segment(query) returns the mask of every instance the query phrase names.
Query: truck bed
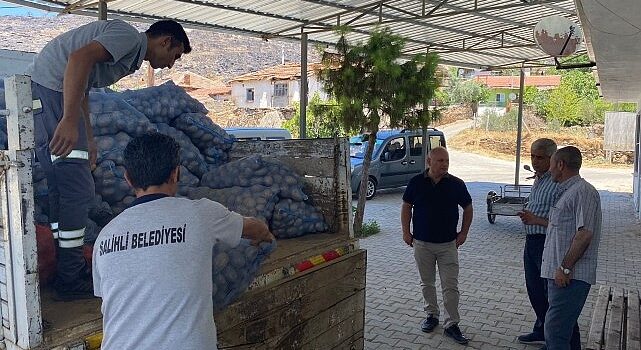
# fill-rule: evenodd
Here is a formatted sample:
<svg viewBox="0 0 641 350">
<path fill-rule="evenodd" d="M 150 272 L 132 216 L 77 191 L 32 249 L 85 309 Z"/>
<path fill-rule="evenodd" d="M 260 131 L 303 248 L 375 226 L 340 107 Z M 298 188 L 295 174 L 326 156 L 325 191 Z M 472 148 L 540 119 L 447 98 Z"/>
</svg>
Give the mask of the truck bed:
<svg viewBox="0 0 641 350">
<path fill-rule="evenodd" d="M 358 241 L 353 236 L 348 144 L 346 139 L 315 139 L 310 140 L 262 141 L 236 143 L 229 156 L 234 159 L 256 154 L 277 158 L 292 167 L 293 171 L 303 177 L 304 188 L 309 200 L 323 215 L 333 233 L 311 234 L 296 238 L 279 240 L 277 248 L 263 264 L 260 272 L 248 291 L 237 301 L 215 315 L 218 325 L 220 349 L 329 348 L 362 350 L 364 345 L 365 285 L 366 252 L 358 248 Z M 12 244 L 6 251 L 29 252 L 30 261 L 37 259 L 35 228 L 27 224 L 4 235 L 0 245 L 0 260 L 11 264 L 28 282 L 18 280 L 17 289 L 11 284 L 1 282 L 16 281 L 10 274 L 13 270 L 0 263 L 0 296 L 3 326 L 10 331 L 16 330 L 23 339 L 27 335 L 34 344 L 19 347 L 34 350 L 70 348 L 88 350 L 99 349 L 102 324 L 99 299 L 70 302 L 55 302 L 50 287 L 38 289 L 36 267 L 19 270 L 27 267 L 17 254 L 5 257 L 5 246 Z M 11 198 L 11 215 L 8 220 L 13 226 L 24 221 L 20 211 L 22 198 Z M 28 193 L 31 185 L 29 181 L 16 181 L 5 182 L 14 193 Z M 31 153 L 25 151 L 15 158 L 28 165 Z M 16 334 L 5 332 L 5 342 L 15 342 Z M 10 174 L 30 170 L 23 168 L 12 168 Z M 32 174 L 28 173 L 23 178 L 30 179 Z M 32 222 L 32 218 L 27 214 L 27 222 Z M 40 328 L 40 319 L 45 327 Z"/>
<path fill-rule="evenodd" d="M 41 294 L 42 312 L 43 318 L 48 326 L 45 330 L 44 337 L 47 348 L 64 344 L 75 339 L 81 338 L 101 330 L 102 322 L 100 307 L 100 299 L 84 300 L 69 302 L 59 302 L 52 300 L 53 293 L 49 287 L 44 287 Z M 294 266 L 298 263 L 326 251 L 353 245 L 352 241 L 346 239 L 344 235 L 328 233 L 313 234 L 291 239 L 277 240 L 277 248 L 263 264 L 259 275 L 254 283 L 254 288 L 270 284 L 291 276 L 296 273 Z"/>
</svg>

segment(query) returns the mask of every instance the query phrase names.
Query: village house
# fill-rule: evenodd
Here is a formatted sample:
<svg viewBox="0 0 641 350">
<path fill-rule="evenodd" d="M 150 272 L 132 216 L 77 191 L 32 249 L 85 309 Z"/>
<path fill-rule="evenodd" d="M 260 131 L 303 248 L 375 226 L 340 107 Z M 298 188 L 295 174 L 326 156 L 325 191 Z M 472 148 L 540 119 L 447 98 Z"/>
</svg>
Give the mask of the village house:
<svg viewBox="0 0 641 350">
<path fill-rule="evenodd" d="M 501 108 L 506 107 L 509 102 L 516 102 L 519 92 L 520 76 L 514 76 L 476 75 L 474 80 L 486 86 L 491 90 L 492 94 L 488 104 Z M 556 88 L 560 85 L 561 75 L 529 75 L 524 77 L 525 79 L 524 83 L 525 87 L 531 86 L 535 87 L 539 90 L 547 90 Z"/>
<path fill-rule="evenodd" d="M 300 101 L 300 88 L 301 66 L 297 63 L 286 63 L 258 71 L 241 75 L 231 79 L 228 83 L 231 87 L 231 97 L 236 106 L 242 108 L 287 108 Z M 316 76 L 316 71 L 322 66 L 318 63 L 308 64 L 308 100 L 316 93 L 320 93 L 323 97 L 322 87 Z"/>
<path fill-rule="evenodd" d="M 212 79 L 204 77 L 192 72 L 179 72 L 170 75 L 169 79 L 173 81 L 177 85 L 183 88 L 188 94 L 204 103 L 208 97 L 216 101 L 227 101 L 231 100 L 231 87 L 223 82 L 222 79 Z"/>
</svg>

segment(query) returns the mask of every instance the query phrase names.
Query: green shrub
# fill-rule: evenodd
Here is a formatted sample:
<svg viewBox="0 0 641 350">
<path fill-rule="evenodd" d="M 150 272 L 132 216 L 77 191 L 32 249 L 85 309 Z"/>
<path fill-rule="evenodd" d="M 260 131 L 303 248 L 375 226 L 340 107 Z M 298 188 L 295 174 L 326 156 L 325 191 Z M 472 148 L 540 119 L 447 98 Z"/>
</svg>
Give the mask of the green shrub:
<svg viewBox="0 0 641 350">
<path fill-rule="evenodd" d="M 546 122 L 546 126 L 547 130 L 558 133 L 563 129 L 563 122 L 559 120 L 554 119 Z"/>
<path fill-rule="evenodd" d="M 380 233 L 380 228 L 379 224 L 375 221 L 370 221 L 363 223 L 361 230 L 358 235 L 358 237 L 366 237 Z"/>
<path fill-rule="evenodd" d="M 484 128 L 488 131 L 512 131 L 517 129 L 517 121 L 518 113 L 516 109 L 514 109 L 502 115 L 501 115 L 493 111 L 489 111 L 485 113 L 481 116 L 481 120 L 480 127 Z"/>
<path fill-rule="evenodd" d="M 338 121 L 340 112 L 335 100 L 324 101 L 317 92 L 315 93 L 310 101 L 307 109 L 306 122 L 306 133 L 308 138 L 323 138 L 346 135 Z M 283 122 L 282 127 L 290 131 L 294 138 L 299 138 L 300 126 L 300 103 L 296 101 L 293 105 L 295 111 L 291 119 Z"/>
</svg>

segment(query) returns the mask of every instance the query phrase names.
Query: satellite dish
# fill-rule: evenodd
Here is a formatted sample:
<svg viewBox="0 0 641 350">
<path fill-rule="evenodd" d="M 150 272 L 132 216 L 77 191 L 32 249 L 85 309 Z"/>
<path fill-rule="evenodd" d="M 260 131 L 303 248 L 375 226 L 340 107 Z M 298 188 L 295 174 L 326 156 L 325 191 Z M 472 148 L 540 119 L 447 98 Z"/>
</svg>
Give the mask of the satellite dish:
<svg viewBox="0 0 641 350">
<path fill-rule="evenodd" d="M 509 95 L 509 99 L 512 101 L 516 100 L 517 96 L 515 93 L 510 93 Z"/>
<path fill-rule="evenodd" d="M 577 51 L 582 40 L 582 30 L 576 23 L 564 17 L 554 15 L 542 18 L 534 28 L 534 37 L 537 44 L 541 50 L 553 57 L 564 57 L 572 54 Z"/>
</svg>

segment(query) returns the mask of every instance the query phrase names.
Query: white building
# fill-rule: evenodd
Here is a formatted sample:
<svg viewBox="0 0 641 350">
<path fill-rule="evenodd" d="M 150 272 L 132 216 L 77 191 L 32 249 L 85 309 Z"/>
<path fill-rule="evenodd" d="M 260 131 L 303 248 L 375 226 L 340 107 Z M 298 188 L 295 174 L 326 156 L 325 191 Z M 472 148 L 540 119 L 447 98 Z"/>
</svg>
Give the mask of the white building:
<svg viewBox="0 0 641 350">
<path fill-rule="evenodd" d="M 292 63 L 286 63 L 255 72 L 249 73 L 235 77 L 228 82 L 231 86 L 231 92 L 232 100 L 238 107 L 247 108 L 283 108 L 292 106 L 293 102 L 300 102 L 300 72 L 301 68 L 300 64 Z M 325 95 L 322 91 L 322 87 L 316 76 L 316 71 L 321 68 L 320 64 L 309 64 L 308 69 L 308 100 L 316 93 L 320 93 L 323 99 Z"/>
</svg>

